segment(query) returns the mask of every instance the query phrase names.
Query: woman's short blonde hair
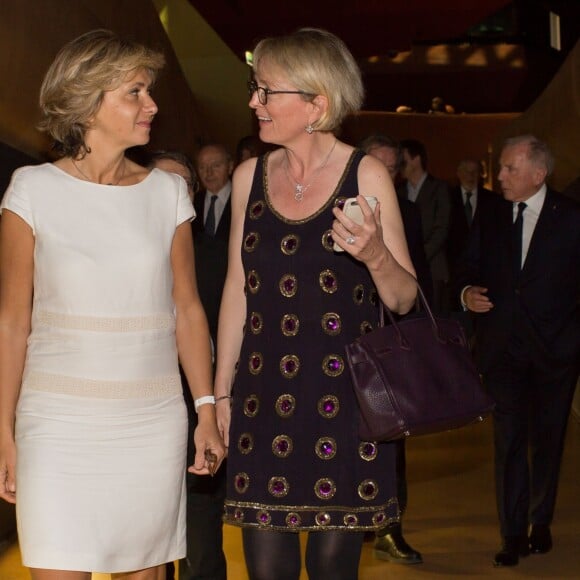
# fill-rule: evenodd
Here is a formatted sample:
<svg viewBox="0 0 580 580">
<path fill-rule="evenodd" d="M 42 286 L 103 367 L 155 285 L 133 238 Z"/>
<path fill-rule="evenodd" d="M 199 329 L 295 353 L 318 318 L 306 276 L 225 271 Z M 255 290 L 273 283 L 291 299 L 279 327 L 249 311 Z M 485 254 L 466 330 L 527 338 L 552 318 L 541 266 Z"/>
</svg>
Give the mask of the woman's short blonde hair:
<svg viewBox="0 0 580 580">
<path fill-rule="evenodd" d="M 359 67 L 343 41 L 328 31 L 312 28 L 303 28 L 291 34 L 283 36 L 266 38 L 260 41 L 254 50 L 252 64 L 254 72 L 258 70 L 261 62 L 281 70 L 297 89 L 313 95 L 322 95 L 328 98 L 328 110 L 313 126 L 316 131 L 333 131 L 337 129 L 346 115 L 358 111 L 363 103 L 364 90 Z M 305 95 L 304 98 L 312 100 L 311 96 Z"/>
<path fill-rule="evenodd" d="M 153 81 L 164 64 L 164 58 L 162 54 L 135 42 L 120 39 L 117 35 L 110 31 L 101 29 L 88 32 L 68 43 L 58 53 L 46 74 L 40 90 L 40 105 L 43 117 L 38 127 L 41 131 L 47 132 L 55 141 L 54 149 L 62 156 L 70 156 L 74 158 L 86 155 L 90 150 L 84 141 L 91 120 L 99 109 L 105 92 L 116 88 L 132 74 L 140 70 L 147 70 Z"/>
</svg>

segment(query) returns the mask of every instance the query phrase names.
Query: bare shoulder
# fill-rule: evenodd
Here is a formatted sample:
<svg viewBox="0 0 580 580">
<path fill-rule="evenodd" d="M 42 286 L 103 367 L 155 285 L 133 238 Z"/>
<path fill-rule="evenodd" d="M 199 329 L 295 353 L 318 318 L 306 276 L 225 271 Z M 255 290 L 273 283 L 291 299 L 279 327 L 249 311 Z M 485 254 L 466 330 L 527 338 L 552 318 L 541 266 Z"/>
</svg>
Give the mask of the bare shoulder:
<svg viewBox="0 0 580 580">
<path fill-rule="evenodd" d="M 393 189 L 392 181 L 387 171 L 382 162 L 370 155 L 365 155 L 361 160 L 358 169 L 358 179 L 360 190 L 371 192 L 381 200 L 388 190 Z"/>
</svg>

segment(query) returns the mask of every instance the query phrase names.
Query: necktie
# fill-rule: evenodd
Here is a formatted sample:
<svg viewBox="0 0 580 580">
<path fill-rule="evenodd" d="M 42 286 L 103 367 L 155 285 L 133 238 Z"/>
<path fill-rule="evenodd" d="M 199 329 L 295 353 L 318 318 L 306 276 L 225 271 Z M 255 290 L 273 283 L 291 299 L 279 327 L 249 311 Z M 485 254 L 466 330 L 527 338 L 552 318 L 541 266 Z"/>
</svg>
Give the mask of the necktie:
<svg viewBox="0 0 580 580">
<path fill-rule="evenodd" d="M 527 206 L 527 204 L 521 201 L 518 205 L 517 215 L 512 227 L 513 267 L 514 273 L 517 277 L 521 271 L 522 263 L 522 245 L 523 223 L 523 212 Z"/>
<path fill-rule="evenodd" d="M 215 215 L 215 204 L 218 196 L 212 194 L 210 204 L 207 215 L 205 225 L 205 231 L 208 235 L 213 236 L 215 235 L 216 224 Z"/>
<path fill-rule="evenodd" d="M 472 196 L 473 195 L 471 191 L 467 191 L 465 195 L 466 195 L 466 200 L 464 206 L 465 213 L 468 225 L 469 226 L 471 226 L 473 215 L 473 208 L 470 200 Z"/>
</svg>

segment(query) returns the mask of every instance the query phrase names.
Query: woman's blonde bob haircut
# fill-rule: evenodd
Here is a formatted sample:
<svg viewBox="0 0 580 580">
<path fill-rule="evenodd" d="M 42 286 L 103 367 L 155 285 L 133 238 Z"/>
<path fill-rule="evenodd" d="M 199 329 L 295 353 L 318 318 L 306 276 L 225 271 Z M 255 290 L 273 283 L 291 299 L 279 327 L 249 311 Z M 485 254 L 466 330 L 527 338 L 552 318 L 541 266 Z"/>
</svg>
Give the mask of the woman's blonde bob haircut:
<svg viewBox="0 0 580 580">
<path fill-rule="evenodd" d="M 359 68 L 344 42 L 328 31 L 311 28 L 303 28 L 286 36 L 265 38 L 258 43 L 254 51 L 252 64 L 254 72 L 260 69 L 261 64 L 278 69 L 283 73 L 296 89 L 315 95 L 324 95 L 328 100 L 328 110 L 313 126 L 318 131 L 335 131 L 347 115 L 360 109 L 364 96 L 364 89 Z M 305 99 L 312 100 L 312 96 L 304 95 Z"/>
<path fill-rule="evenodd" d="M 164 58 L 162 54 L 137 43 L 120 39 L 117 35 L 110 31 L 101 29 L 88 32 L 70 42 L 60 50 L 47 72 L 43 81 L 40 92 L 40 105 L 43 116 L 38 128 L 51 136 L 55 140 L 54 148 L 61 156 L 82 157 L 90 151 L 85 142 L 85 137 L 92 120 L 99 109 L 105 92 L 116 89 L 119 85 L 139 70 L 146 70 L 153 82 L 164 64 Z"/>
</svg>

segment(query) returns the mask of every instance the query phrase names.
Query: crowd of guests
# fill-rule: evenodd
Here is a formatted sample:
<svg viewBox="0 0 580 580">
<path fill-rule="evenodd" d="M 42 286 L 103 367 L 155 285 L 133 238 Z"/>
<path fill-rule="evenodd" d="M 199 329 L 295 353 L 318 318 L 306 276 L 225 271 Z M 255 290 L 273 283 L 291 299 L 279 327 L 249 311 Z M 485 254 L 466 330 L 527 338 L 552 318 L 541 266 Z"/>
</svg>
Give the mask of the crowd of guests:
<svg viewBox="0 0 580 580">
<path fill-rule="evenodd" d="M 529 553 L 548 553 L 565 430 L 579 368 L 580 212 L 577 204 L 546 186 L 555 161 L 546 145 L 531 134 L 506 140 L 500 154 L 497 194 L 482 187 L 478 160 L 459 160 L 456 183 L 449 184 L 430 173 L 427 150 L 421 141 L 372 134 L 356 145 L 340 141 L 336 135 L 342 119 L 362 106 L 363 89 L 360 71 L 346 46 L 335 36 L 319 29 L 302 29 L 288 36 L 263 39 L 254 51 L 248 103 L 258 119 L 259 135 L 241 138 L 234 156 L 222 143 L 205 142 L 192 161 L 180 151 L 154 151 L 145 169 L 125 155 L 126 148 L 146 144 L 157 107 L 148 91 L 164 61 L 158 53 L 97 30 L 65 45 L 46 77 L 41 94 L 45 130 L 53 137 L 61 156 L 58 162 L 17 170 L 4 198 L 0 246 L 0 497 L 19 506 L 18 525 L 23 558 L 36 580 L 88 580 L 91 571 L 125 573 L 127 578 L 158 580 L 174 575 L 172 560 L 180 559 L 179 579 L 227 578 L 227 564 L 222 545 L 222 521 L 241 527 L 246 565 L 250 579 L 298 579 L 302 565 L 297 531 L 308 533 L 305 565 L 310 578 L 356 579 L 363 542 L 372 536 L 376 557 L 400 564 L 420 564 L 424 558 L 403 536 L 403 518 L 408 502 L 404 442 L 359 442 L 351 433 L 358 416 L 343 346 L 376 324 L 378 299 L 401 317 L 414 307 L 417 281 L 437 313 L 456 316 L 470 335 L 483 380 L 494 399 L 495 485 L 502 546 L 492 561 L 495 566 L 512 566 Z M 358 224 L 341 211 L 343 201 L 356 195 L 364 220 Z M 106 494 L 81 482 L 99 479 L 104 470 L 108 476 Z M 359 191 L 378 200 L 374 211 Z M 131 524 L 131 538 L 118 536 Z M 111 520 L 119 530 L 108 537 Z"/>
</svg>

